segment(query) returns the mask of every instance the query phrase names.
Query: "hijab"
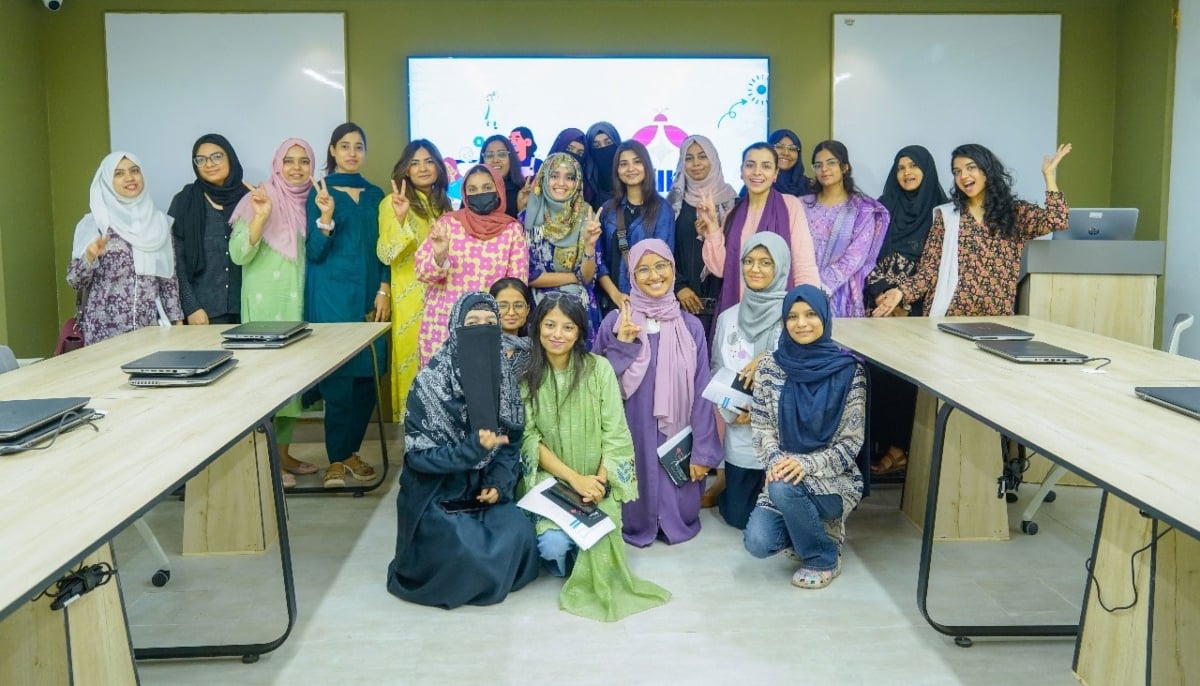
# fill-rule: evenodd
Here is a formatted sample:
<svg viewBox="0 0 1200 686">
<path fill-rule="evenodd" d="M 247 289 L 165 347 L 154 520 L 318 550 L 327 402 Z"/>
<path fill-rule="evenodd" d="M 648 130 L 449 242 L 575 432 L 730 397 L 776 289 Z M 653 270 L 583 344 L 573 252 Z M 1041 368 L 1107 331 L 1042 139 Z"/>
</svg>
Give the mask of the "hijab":
<svg viewBox="0 0 1200 686">
<path fill-rule="evenodd" d="M 264 185 L 266 194 L 270 200 L 272 209 L 263 229 L 262 240 L 274 250 L 293 263 L 297 258 L 297 242 L 305 237 L 307 228 L 306 201 L 312 184 L 311 175 L 301 185 L 292 185 L 283 177 L 283 161 L 291 147 L 300 146 L 311 160 L 315 160 L 314 151 L 307 142 L 299 138 L 288 138 L 279 146 L 272 159 L 272 174 Z M 248 223 L 254 218 L 254 207 L 249 193 L 237 205 L 230 219 L 231 225 L 240 219 Z"/>
<path fill-rule="evenodd" d="M 584 142 L 585 148 L 583 165 L 585 185 L 585 198 L 594 206 L 598 206 L 609 200 L 613 194 L 613 170 L 617 147 L 621 142 L 620 135 L 612 124 L 602 121 L 594 124 L 586 131 Z M 612 145 L 602 148 L 593 148 L 593 140 L 601 133 L 607 134 L 612 141 Z"/>
<path fill-rule="evenodd" d="M 674 211 L 674 216 L 678 218 L 683 202 L 697 208 L 706 194 L 710 195 L 714 206 L 718 207 L 736 199 L 736 194 L 732 186 L 725 181 L 718 153 L 709 138 L 699 135 L 694 135 L 686 138 L 680 146 L 680 155 L 668 200 Z M 685 172 L 685 158 L 689 149 L 693 143 L 698 144 L 707 156 L 711 164 L 710 171 L 704 179 L 697 181 L 691 179 Z"/>
<path fill-rule="evenodd" d="M 743 240 L 742 235 L 749 211 L 749 199 L 745 198 L 738 202 L 727 219 L 730 227 L 725 240 L 726 253 L 721 290 L 718 297 L 716 313 L 718 315 L 739 301 L 740 297 L 741 281 L 731 276 L 740 273 L 740 259 L 737 247 L 742 245 Z M 787 243 L 790 254 L 790 219 L 787 206 L 780 191 L 773 187 L 769 190 L 765 206 L 756 233 L 770 232 L 778 235 Z"/>
<path fill-rule="evenodd" d="M 235 150 L 226 138 L 220 134 L 210 133 L 199 137 L 193 145 L 192 154 L 193 159 L 203 144 L 210 143 L 219 146 L 225 154 L 229 165 L 229 175 L 219 187 L 202 179 L 198 166 L 191 165 L 197 181 L 185 186 L 174 198 L 167 213 L 174 219 L 173 232 L 176 242 L 182 242 L 183 254 L 187 264 L 182 265 L 185 274 L 196 275 L 205 268 L 203 239 L 208 201 L 206 195 L 223 208 L 219 212 L 226 222 L 230 221 L 236 205 L 249 192 L 243 184 L 243 169 Z"/>
<path fill-rule="evenodd" d="M 590 208 L 584 200 L 581 167 L 574 157 L 567 153 L 552 153 L 547 158 L 537 173 L 525 213 L 525 223 L 529 245 L 543 239 L 554 246 L 555 261 L 565 268 L 573 269 L 577 261 L 584 226 L 588 219 Z M 576 187 L 564 201 L 556 201 L 549 195 L 548 180 L 552 171 L 565 166 L 577 179 Z"/>
<path fill-rule="evenodd" d="M 140 168 L 142 163 L 133 153 L 115 150 L 102 160 L 90 186 L 89 197 L 90 212 L 77 225 L 73 241 L 72 256 L 82 260 L 88 245 L 111 229 L 131 246 L 134 269 L 137 275 L 170 278 L 175 276 L 175 263 L 170 231 L 170 218 L 155 207 L 152 199 L 145 186 L 137 197 L 131 199 L 120 196 L 113 187 L 115 169 L 122 159 L 128 159 Z"/>
<path fill-rule="evenodd" d="M 886 179 L 880 201 L 890 213 L 890 222 L 879 255 L 899 253 L 914 261 L 919 259 L 933 221 L 933 208 L 950 201 L 939 183 L 936 166 L 927 148 L 917 145 L 903 147 L 896 155 L 890 173 Z M 901 188 L 896 177 L 897 165 L 902 157 L 909 157 L 924 174 L 920 187 L 914 191 L 906 191 Z"/>
<path fill-rule="evenodd" d="M 797 161 L 794 167 L 786 171 L 780 171 L 773 186 L 782 193 L 799 197 L 811 193 L 811 183 L 805 174 L 805 166 L 801 140 L 799 136 L 789 129 L 778 129 L 770 134 L 768 142 L 774 145 L 787 138 L 795 142 L 797 149 Z"/>
<path fill-rule="evenodd" d="M 514 367 L 502 352 L 500 326 L 492 325 L 463 326 L 467 315 L 472 310 L 482 309 L 500 315 L 495 300 L 488 293 L 472 292 L 460 296 L 451 310 L 449 337 L 415 378 L 408 399 L 405 423 L 405 451 L 423 450 L 458 444 L 474 439 L 480 428 L 509 434 L 524 427 L 524 412 Z M 493 450 L 474 469 L 482 469 L 491 461 Z"/>
<path fill-rule="evenodd" d="M 444 216 L 453 218 L 462 224 L 469 235 L 478 241 L 486 241 L 496 237 L 511 225 L 517 224 L 506 212 L 506 201 L 503 181 L 496 171 L 485 165 L 480 164 L 474 167 L 464 176 L 463 199 L 463 207 Z M 479 215 L 468 208 L 466 201 L 465 180 L 482 170 L 486 171 L 493 180 L 499 200 L 498 206 L 490 213 L 486 215 Z"/>
<path fill-rule="evenodd" d="M 559 133 L 550 149 L 549 153 L 567 153 L 568 145 L 573 142 L 578 142 L 586 147 L 586 140 L 584 132 L 576 128 L 568 128 L 563 130 Z M 578 161 L 582 162 L 582 157 L 575 156 Z"/>
<path fill-rule="evenodd" d="M 784 327 L 773 357 L 785 374 L 786 380 L 780 392 L 777 427 L 781 449 L 791 453 L 808 453 L 827 447 L 832 440 L 843 413 L 846 399 L 856 370 L 856 360 L 832 341 L 832 320 L 828 298 L 820 288 L 805 284 L 794 288 L 785 295 L 782 308 Z M 804 301 L 816 312 L 824 327 L 821 338 L 803 345 L 793 341 L 785 325 L 788 312 L 797 301 Z"/>
<path fill-rule="evenodd" d="M 688 329 L 672 285 L 664 296 L 652 297 L 644 293 L 635 281 L 630 293 L 631 319 L 642 330 L 636 335 L 640 345 L 636 358 L 622 374 L 620 379 L 623 395 L 627 400 L 639 388 L 647 373 L 651 356 L 646 323 L 648 318 L 655 318 L 660 324 L 658 352 L 653 401 L 653 412 L 660 433 L 671 437 L 690 423 L 697 359 L 697 345 Z M 644 255 L 651 252 L 675 266 L 675 259 L 669 246 L 661 239 L 648 239 L 637 242 L 629 251 L 630 278 L 633 282 L 633 272 Z M 619 328 L 620 322 L 618 316 L 614 332 Z"/>
<path fill-rule="evenodd" d="M 781 237 L 772 233 L 756 233 L 747 240 L 741 252 L 742 260 L 756 247 L 765 247 L 775 264 L 774 277 L 763 291 L 754 291 L 745 282 L 744 272 L 739 269 L 744 287 L 742 299 L 738 307 L 737 327 L 742 336 L 751 343 L 755 356 L 767 350 L 770 344 L 771 331 L 780 323 L 779 310 L 787 291 L 791 260 L 790 250 Z"/>
</svg>

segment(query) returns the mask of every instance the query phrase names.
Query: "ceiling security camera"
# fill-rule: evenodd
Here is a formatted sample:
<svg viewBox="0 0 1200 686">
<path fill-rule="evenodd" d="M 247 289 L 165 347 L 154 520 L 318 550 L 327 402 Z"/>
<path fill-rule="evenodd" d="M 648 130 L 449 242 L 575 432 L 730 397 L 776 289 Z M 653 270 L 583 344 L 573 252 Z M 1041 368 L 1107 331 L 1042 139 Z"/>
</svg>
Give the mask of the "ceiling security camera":
<svg viewBox="0 0 1200 686">
<path fill-rule="evenodd" d="M 42 4 L 50 11 L 57 11 L 61 9 L 63 4 L 64 0 L 42 0 Z"/>
</svg>

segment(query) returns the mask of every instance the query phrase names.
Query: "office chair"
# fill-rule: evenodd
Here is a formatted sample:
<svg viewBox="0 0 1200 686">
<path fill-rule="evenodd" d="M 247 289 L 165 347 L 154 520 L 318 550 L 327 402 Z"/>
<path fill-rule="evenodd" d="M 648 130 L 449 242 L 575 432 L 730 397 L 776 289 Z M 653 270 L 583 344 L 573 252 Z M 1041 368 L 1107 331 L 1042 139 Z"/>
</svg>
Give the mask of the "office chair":
<svg viewBox="0 0 1200 686">
<path fill-rule="evenodd" d="M 1056 498 L 1056 493 L 1052 490 L 1059 480 L 1069 471 L 1061 465 L 1055 464 L 1045 478 L 1022 515 L 1020 527 L 1022 532 L 1028 535 L 1036 535 L 1038 531 L 1038 524 L 1033 519 L 1043 502 L 1053 502 Z M 1179 343 L 1182 333 L 1193 325 L 1195 320 L 1194 315 L 1187 313 L 1180 313 L 1175 318 L 1165 351 L 1171 354 L 1178 354 Z"/>
</svg>

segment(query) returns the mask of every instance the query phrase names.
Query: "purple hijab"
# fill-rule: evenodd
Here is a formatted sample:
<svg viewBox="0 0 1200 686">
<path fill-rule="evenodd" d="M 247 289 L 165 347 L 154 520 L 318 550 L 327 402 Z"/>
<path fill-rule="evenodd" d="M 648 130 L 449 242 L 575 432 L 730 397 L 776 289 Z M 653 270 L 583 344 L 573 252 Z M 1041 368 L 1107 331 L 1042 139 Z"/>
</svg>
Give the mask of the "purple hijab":
<svg viewBox="0 0 1200 686">
<path fill-rule="evenodd" d="M 737 276 L 740 272 L 741 251 L 743 240 L 743 230 L 746 223 L 749 209 L 749 201 L 747 197 L 738 202 L 731 214 L 729 231 L 725 239 L 726 251 L 724 269 L 724 277 L 716 308 L 715 317 L 740 301 L 741 280 Z M 773 188 L 769 191 L 757 232 L 770 232 L 781 236 L 788 246 L 789 255 L 791 250 L 789 213 L 782 194 Z M 792 283 L 794 274 L 789 272 L 787 283 Z"/>
</svg>

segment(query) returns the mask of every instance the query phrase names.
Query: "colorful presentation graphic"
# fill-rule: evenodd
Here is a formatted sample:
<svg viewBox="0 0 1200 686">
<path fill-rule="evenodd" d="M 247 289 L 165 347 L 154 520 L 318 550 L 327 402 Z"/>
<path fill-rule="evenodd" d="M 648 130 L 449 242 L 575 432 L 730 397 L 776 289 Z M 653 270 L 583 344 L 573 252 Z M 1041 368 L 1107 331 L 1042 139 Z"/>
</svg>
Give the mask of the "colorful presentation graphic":
<svg viewBox="0 0 1200 686">
<path fill-rule="evenodd" d="M 670 189 L 682 141 L 690 134 L 709 136 L 720 153 L 725 179 L 740 188 L 740 153 L 750 143 L 765 140 L 768 130 L 769 67 L 768 58 L 480 58 L 415 57 L 408 60 L 410 138 L 428 138 L 457 163 L 461 172 L 478 161 L 480 144 L 491 135 L 509 135 L 525 168 L 536 168 L 559 132 L 569 127 L 584 130 L 597 121 L 610 121 L 625 139 L 636 139 L 647 147 L 657 174 L 658 191 L 665 194 Z"/>
</svg>

